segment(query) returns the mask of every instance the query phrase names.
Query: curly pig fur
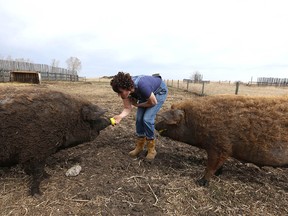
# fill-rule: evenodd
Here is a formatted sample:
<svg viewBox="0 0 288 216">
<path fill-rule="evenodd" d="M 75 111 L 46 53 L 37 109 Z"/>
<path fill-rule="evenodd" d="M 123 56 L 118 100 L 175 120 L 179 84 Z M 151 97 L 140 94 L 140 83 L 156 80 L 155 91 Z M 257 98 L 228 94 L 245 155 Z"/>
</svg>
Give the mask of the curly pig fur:
<svg viewBox="0 0 288 216">
<path fill-rule="evenodd" d="M 23 87 L 19 88 L 7 87 L 0 87 L 0 166 L 11 166 L 17 164 L 22 164 L 26 172 L 32 175 L 31 195 L 40 194 L 39 186 L 42 179 L 46 176 L 44 168 L 46 158 L 60 149 L 91 141 L 97 137 L 100 131 L 109 125 L 109 121 L 105 118 L 99 117 L 106 112 L 99 107 L 88 102 L 59 92 L 37 87 Z"/>
<path fill-rule="evenodd" d="M 288 165 L 288 96 L 274 97 L 265 97 L 225 96 L 213 96 L 189 100 L 173 105 L 170 110 L 160 114 L 164 119 L 156 124 L 156 129 L 159 130 L 161 135 L 193 145 L 206 150 L 208 157 L 207 166 L 203 178 L 197 182 L 201 185 L 208 185 L 209 180 L 213 174 L 217 174 L 228 157 L 232 157 L 241 161 L 253 163 L 259 166 L 273 166 L 275 167 Z"/>
</svg>

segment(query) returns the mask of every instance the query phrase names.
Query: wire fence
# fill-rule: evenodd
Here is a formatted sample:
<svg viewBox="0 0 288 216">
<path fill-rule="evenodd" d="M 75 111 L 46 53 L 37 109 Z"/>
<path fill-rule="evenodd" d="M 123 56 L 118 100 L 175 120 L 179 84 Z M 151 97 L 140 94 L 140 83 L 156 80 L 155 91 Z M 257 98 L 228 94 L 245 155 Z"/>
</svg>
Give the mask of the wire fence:
<svg viewBox="0 0 288 216">
<path fill-rule="evenodd" d="M 200 96 L 217 95 L 222 94 L 226 94 L 230 95 L 234 94 L 239 95 L 288 95 L 288 86 L 286 85 L 259 85 L 257 82 L 253 83 L 231 82 L 213 82 L 207 81 L 195 83 L 190 81 L 174 80 L 164 80 L 168 87 L 180 89 L 184 91 L 190 92 Z"/>
</svg>

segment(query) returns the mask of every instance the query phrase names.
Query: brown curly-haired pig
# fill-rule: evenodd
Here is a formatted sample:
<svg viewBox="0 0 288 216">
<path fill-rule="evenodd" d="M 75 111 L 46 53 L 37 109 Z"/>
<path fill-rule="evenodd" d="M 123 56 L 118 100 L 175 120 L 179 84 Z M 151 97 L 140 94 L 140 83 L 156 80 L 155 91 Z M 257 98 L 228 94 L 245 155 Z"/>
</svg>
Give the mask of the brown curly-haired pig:
<svg viewBox="0 0 288 216">
<path fill-rule="evenodd" d="M 229 96 L 212 96 L 189 100 L 172 105 L 171 109 L 158 115 L 164 118 L 156 123 L 155 127 L 162 135 L 206 150 L 208 157 L 207 166 L 203 176 L 198 182 L 202 186 L 208 185 L 210 178 L 215 174 L 220 174 L 222 166 L 228 157 L 232 157 L 241 161 L 253 163 L 259 166 L 271 166 L 276 167 L 288 165 L 288 96 L 276 97 Z"/>
<path fill-rule="evenodd" d="M 106 128 L 110 123 L 107 118 L 100 117 L 106 112 L 96 105 L 84 100 L 75 98 L 71 96 L 59 92 L 37 87 L 21 87 L 17 88 L 7 87 L 0 87 L 0 166 L 11 166 L 17 164 L 22 164 L 26 173 L 32 175 L 31 195 L 41 194 L 39 187 L 43 177 L 47 176 L 44 169 L 46 158 L 60 149 L 74 146 L 86 142 L 94 140 L 99 134 L 100 130 Z"/>
</svg>

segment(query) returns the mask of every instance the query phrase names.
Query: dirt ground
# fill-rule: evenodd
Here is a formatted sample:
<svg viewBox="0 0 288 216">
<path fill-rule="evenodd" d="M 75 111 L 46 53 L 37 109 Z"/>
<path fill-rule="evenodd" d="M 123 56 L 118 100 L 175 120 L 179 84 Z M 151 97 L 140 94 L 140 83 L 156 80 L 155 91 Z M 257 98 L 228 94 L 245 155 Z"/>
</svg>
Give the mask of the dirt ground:
<svg viewBox="0 0 288 216">
<path fill-rule="evenodd" d="M 46 170 L 52 177 L 41 182 L 42 196 L 37 198 L 28 195 L 30 178 L 23 171 L 19 165 L 11 168 L 0 168 L 0 215 L 114 215 L 225 215 L 288 215 L 288 168 L 258 167 L 252 164 L 245 164 L 230 158 L 224 166 L 223 174 L 211 180 L 209 187 L 200 187 L 195 183 L 196 179 L 200 178 L 205 168 L 206 153 L 202 150 L 184 143 L 174 141 L 168 138 L 157 136 L 157 147 L 158 154 L 152 163 L 144 161 L 145 151 L 136 159 L 131 159 L 127 153 L 134 148 L 135 114 L 135 109 L 130 116 L 125 119 L 119 125 L 107 127 L 94 141 L 71 148 L 62 150 L 48 158 Z M 122 111 L 122 103 L 120 99 L 111 89 L 108 82 L 89 81 L 78 83 L 44 83 L 39 86 L 35 84 L 35 88 L 48 88 L 65 92 L 85 98 L 107 109 L 106 117 L 110 117 Z M 192 93 L 170 88 L 168 98 L 162 110 L 168 109 L 173 102 L 195 97 Z M 77 177 L 65 177 L 65 171 L 76 164 L 83 168 Z M 2 84 L 0 86 L 9 85 L 20 88 L 26 84 Z"/>
</svg>

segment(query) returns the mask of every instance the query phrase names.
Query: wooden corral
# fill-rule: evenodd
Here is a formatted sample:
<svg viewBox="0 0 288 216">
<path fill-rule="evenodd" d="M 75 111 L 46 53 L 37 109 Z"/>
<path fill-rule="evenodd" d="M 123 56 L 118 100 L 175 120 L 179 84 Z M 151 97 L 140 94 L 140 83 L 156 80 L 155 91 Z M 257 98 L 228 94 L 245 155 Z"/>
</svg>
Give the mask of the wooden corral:
<svg viewBox="0 0 288 216">
<path fill-rule="evenodd" d="M 82 80 L 87 78 L 84 77 L 79 77 L 76 70 L 74 71 L 62 68 L 50 66 L 43 64 L 37 64 L 26 62 L 3 60 L 0 59 L 0 82 L 21 82 L 36 83 L 40 83 L 40 74 L 42 81 L 73 81 L 71 82 Z"/>
</svg>

